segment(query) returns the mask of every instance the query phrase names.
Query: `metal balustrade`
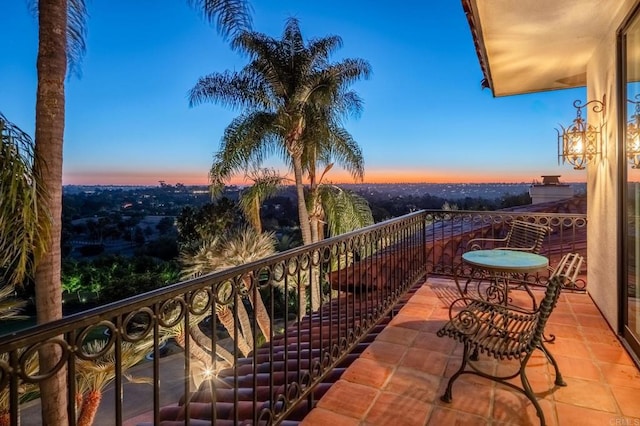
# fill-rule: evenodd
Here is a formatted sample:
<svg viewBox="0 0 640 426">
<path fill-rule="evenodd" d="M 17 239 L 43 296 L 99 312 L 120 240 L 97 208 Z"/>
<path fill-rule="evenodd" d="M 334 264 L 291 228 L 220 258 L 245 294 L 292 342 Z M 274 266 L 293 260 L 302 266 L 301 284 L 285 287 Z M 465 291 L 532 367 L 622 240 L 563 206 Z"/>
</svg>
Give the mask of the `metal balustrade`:
<svg viewBox="0 0 640 426">
<path fill-rule="evenodd" d="M 427 273 L 439 275 L 469 277 L 472 273 L 471 267 L 463 264 L 461 258 L 470 240 L 477 238 L 503 238 L 507 233 L 513 220 L 520 220 L 548 226 L 551 230 L 545 238 L 540 253 L 548 258 L 551 267 L 557 264 L 566 253 L 578 253 L 586 258 L 587 224 L 586 214 L 568 213 L 553 213 L 510 211 L 458 211 L 426 210 L 425 215 L 426 225 Z M 549 273 L 530 276 L 532 283 L 546 283 Z M 586 276 L 586 263 L 582 268 Z"/>
<path fill-rule="evenodd" d="M 193 279 L 3 337 L 0 343 L 0 424 L 40 424 L 36 385 L 56 374 L 65 374 L 68 382 L 69 418 L 70 425 L 81 423 L 83 398 L 92 391 L 82 379 L 98 368 L 106 377 L 97 393 L 102 397 L 97 420 L 108 418 L 109 424 L 120 424 L 133 416 L 143 424 L 156 424 L 163 420 L 187 424 L 278 424 L 300 420 L 389 320 L 425 274 L 465 273 L 459 258 L 468 240 L 479 236 L 498 237 L 509 221 L 515 218 L 546 224 L 553 229 L 541 253 L 552 256 L 586 247 L 586 220 L 584 215 L 529 213 L 473 212 L 432 210 L 417 212 L 344 235 L 282 253 L 249 264 Z M 57 349 L 60 362 L 49 371 L 37 371 L 38 351 Z M 320 306 L 312 310 L 313 291 L 320 296 Z"/>
</svg>

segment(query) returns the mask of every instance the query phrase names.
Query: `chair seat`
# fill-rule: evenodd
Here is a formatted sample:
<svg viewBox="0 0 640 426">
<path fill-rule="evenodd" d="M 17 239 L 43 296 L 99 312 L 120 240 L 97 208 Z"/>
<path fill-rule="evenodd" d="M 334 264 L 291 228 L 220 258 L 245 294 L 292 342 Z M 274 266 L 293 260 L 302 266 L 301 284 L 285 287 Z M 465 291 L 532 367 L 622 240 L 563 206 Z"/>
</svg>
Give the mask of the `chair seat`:
<svg viewBox="0 0 640 426">
<path fill-rule="evenodd" d="M 555 370 L 555 386 L 566 386 L 555 360 L 545 346 L 543 339 L 544 327 L 558 299 L 565 278 L 561 273 L 553 276 L 548 282 L 544 297 L 533 311 L 510 305 L 492 303 L 479 299 L 464 297 L 455 300 L 449 308 L 449 321 L 436 334 L 441 337 L 447 336 L 463 343 L 464 351 L 460 368 L 450 378 L 441 400 L 448 403 L 452 401 L 452 385 L 463 374 L 474 374 L 497 382 L 523 393 L 532 403 L 540 420 L 541 426 L 545 425 L 544 414 L 526 376 L 526 366 L 533 352 L 538 349 L 543 352 Z M 485 372 L 468 363 L 477 360 L 478 353 L 486 353 L 500 360 L 516 358 L 520 365 L 517 372 L 505 375 Z M 520 386 L 509 381 L 518 375 L 520 379 Z"/>
<path fill-rule="evenodd" d="M 473 349 L 500 359 L 520 359 L 531 351 L 531 343 L 538 315 L 521 313 L 516 314 L 500 307 L 481 301 L 473 300 L 437 332 L 438 336 L 448 336 L 462 342 L 467 341 Z"/>
</svg>

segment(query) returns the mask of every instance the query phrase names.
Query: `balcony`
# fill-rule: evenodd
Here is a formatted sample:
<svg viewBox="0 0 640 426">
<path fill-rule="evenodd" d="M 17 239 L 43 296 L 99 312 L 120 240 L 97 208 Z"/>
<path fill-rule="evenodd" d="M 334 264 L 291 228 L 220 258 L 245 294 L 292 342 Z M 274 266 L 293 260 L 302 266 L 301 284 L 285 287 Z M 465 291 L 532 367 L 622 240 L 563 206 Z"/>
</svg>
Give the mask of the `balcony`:
<svg viewBox="0 0 640 426">
<path fill-rule="evenodd" d="M 83 415 L 83 402 L 89 394 L 102 398 L 94 424 L 140 425 L 147 424 L 326 424 L 332 420 L 341 424 L 388 424 L 402 413 L 405 424 L 441 424 L 446 421 L 538 423 L 526 400 L 511 390 L 477 380 L 458 381 L 451 405 L 438 401 L 446 378 L 459 361 L 460 353 L 452 341 L 434 336 L 448 314 L 448 306 L 455 295 L 452 277 L 469 275 L 460 258 L 469 240 L 481 236 L 501 237 L 510 221 L 517 218 L 547 224 L 553 229 L 542 249 L 552 265 L 568 252 L 586 253 L 586 217 L 580 211 L 581 198 L 565 202 L 497 212 L 423 211 L 242 266 L 174 285 L 2 338 L 0 352 L 0 424 L 41 424 L 35 384 L 67 367 L 71 422 Z M 559 338 L 550 346 L 570 386 L 555 389 L 545 360 L 539 357 L 531 364 L 533 384 L 550 424 L 563 424 L 568 418 L 619 419 L 640 418 L 635 395 L 640 387 L 640 374 L 586 293 L 567 288 L 547 327 Z M 61 353 L 60 362 L 50 371 L 35 372 L 33 365 L 39 350 L 55 348 Z M 80 378 L 94 371 L 97 364 L 107 378 L 92 390 Z M 313 291 L 321 292 L 322 306 L 313 312 L 305 301 L 313 299 Z M 531 284 L 542 289 L 548 275 L 529 276 Z M 268 315 L 260 316 L 262 302 Z"/>
</svg>

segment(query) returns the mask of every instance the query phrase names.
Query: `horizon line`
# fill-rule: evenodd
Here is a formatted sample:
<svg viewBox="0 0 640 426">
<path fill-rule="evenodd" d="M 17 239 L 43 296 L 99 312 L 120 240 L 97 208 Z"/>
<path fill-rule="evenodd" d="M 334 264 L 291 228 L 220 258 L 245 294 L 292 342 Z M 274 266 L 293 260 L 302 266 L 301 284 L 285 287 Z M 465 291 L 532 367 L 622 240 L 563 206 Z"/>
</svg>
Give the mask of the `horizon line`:
<svg viewBox="0 0 640 426">
<path fill-rule="evenodd" d="M 421 185 L 425 184 L 432 185 L 465 185 L 469 184 L 480 185 L 529 185 L 537 182 L 525 181 L 514 182 L 498 181 L 479 182 L 475 181 L 465 182 L 431 182 L 425 181 L 423 182 L 341 182 L 333 182 L 328 184 L 337 185 Z M 95 186 L 118 187 L 160 187 L 160 184 L 145 184 L 127 183 L 123 184 L 111 183 L 69 183 L 62 186 Z M 203 186 L 211 186 L 207 183 L 197 184 L 199 183 L 187 184 L 176 182 L 175 184 L 167 183 L 166 186 L 174 186 L 180 184 L 186 187 Z M 238 183 L 225 184 L 225 187 L 240 186 L 251 186 L 250 184 Z M 563 184 L 586 184 L 586 182 L 578 181 L 564 181 Z M 295 186 L 295 184 L 293 184 L 281 186 Z"/>
</svg>

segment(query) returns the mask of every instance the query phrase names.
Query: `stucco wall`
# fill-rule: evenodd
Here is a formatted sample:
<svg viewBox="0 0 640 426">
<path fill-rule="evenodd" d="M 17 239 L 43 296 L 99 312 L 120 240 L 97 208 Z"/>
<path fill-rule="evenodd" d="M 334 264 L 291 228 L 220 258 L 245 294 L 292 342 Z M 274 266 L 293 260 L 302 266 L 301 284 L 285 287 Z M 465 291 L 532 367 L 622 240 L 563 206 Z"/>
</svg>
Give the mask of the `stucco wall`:
<svg viewBox="0 0 640 426">
<path fill-rule="evenodd" d="M 618 15 L 613 19 L 607 35 L 600 43 L 589 62 L 587 69 L 587 100 L 602 99 L 606 94 L 606 110 L 604 115 L 605 123 L 602 157 L 595 164 L 591 164 L 587 167 L 588 265 L 588 291 L 614 330 L 618 330 L 618 259 L 622 256 L 618 249 L 618 237 L 617 230 L 619 201 L 617 179 L 618 174 L 617 153 L 618 148 L 617 107 L 618 103 L 616 73 L 616 32 L 636 0 L 626 0 Z M 588 119 L 591 124 L 597 124 L 601 116 L 589 110 Z"/>
</svg>

